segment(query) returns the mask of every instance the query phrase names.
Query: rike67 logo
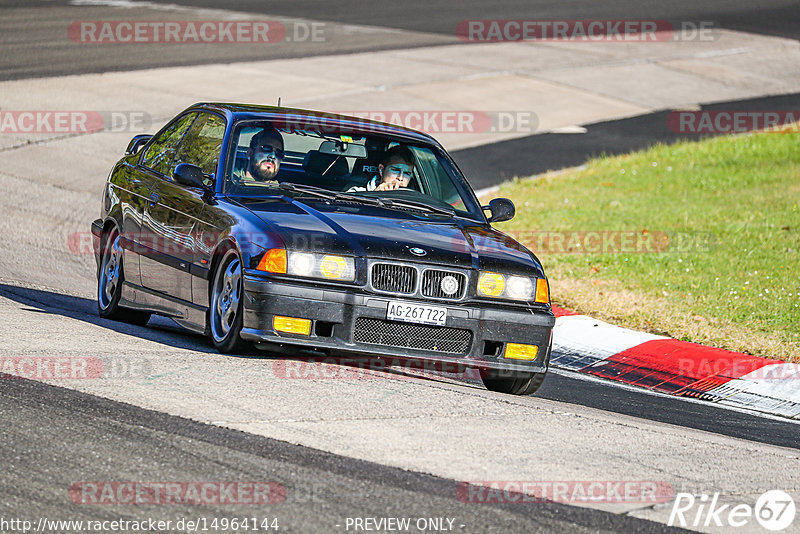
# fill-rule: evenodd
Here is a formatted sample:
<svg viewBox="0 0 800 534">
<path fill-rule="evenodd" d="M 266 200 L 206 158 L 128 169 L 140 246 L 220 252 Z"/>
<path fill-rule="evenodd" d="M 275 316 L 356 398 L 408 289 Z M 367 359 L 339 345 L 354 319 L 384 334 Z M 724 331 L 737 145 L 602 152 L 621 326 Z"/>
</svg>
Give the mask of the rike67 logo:
<svg viewBox="0 0 800 534">
<path fill-rule="evenodd" d="M 681 492 L 677 493 L 667 525 L 693 528 L 724 527 L 748 527 L 746 531 L 752 531 L 756 522 L 763 528 L 770 531 L 782 531 L 793 523 L 796 513 L 795 502 L 789 494 L 781 490 L 770 490 L 759 496 L 754 506 L 745 503 L 735 504 L 721 504 L 719 500 L 720 494 L 716 493 L 710 496 L 706 494 L 696 495 Z"/>
</svg>

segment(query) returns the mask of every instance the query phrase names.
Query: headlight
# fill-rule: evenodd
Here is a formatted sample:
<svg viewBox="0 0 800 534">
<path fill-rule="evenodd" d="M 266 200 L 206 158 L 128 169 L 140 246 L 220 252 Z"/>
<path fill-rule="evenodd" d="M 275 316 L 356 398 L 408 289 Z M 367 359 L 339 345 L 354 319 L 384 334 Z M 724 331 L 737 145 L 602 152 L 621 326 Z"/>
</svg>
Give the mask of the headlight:
<svg viewBox="0 0 800 534">
<path fill-rule="evenodd" d="M 491 297 L 504 298 L 516 300 L 534 300 L 541 303 L 549 303 L 549 292 L 546 278 L 533 278 L 515 275 L 508 275 L 492 272 L 482 271 L 479 276 L 477 289 L 478 295 Z"/>
<path fill-rule="evenodd" d="M 334 279 L 338 279 L 347 278 L 353 270 L 344 257 L 327 255 L 323 257 L 319 265 L 319 271 L 325 278 Z"/>
<path fill-rule="evenodd" d="M 282 249 L 270 249 L 265 254 L 258 266 L 258 270 L 297 276 L 346 281 L 355 281 L 355 266 L 353 258 L 334 255 L 328 255 L 289 251 Z"/>
<path fill-rule="evenodd" d="M 518 276 L 509 276 L 507 282 L 507 294 L 510 298 L 524 300 L 529 300 L 533 292 L 533 284 L 530 278 Z"/>
<path fill-rule="evenodd" d="M 479 278 L 478 285 L 478 293 L 487 296 L 499 297 L 503 294 L 505 287 L 505 277 L 501 274 L 489 272 L 482 272 Z"/>
<path fill-rule="evenodd" d="M 315 261 L 314 254 L 294 252 L 289 254 L 288 259 L 289 263 L 288 268 L 289 273 L 300 276 L 310 276 L 314 269 Z"/>
</svg>

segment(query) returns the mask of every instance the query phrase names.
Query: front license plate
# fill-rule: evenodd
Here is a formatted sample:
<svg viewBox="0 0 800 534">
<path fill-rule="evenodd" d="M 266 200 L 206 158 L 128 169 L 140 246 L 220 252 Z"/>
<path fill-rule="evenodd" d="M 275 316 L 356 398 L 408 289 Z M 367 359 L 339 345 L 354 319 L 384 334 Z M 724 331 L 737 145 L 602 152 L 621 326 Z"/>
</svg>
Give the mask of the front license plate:
<svg viewBox="0 0 800 534">
<path fill-rule="evenodd" d="M 390 301 L 387 310 L 387 319 L 392 320 L 424 324 L 443 326 L 446 324 L 447 308 L 441 307 L 411 304 L 397 301 Z"/>
</svg>

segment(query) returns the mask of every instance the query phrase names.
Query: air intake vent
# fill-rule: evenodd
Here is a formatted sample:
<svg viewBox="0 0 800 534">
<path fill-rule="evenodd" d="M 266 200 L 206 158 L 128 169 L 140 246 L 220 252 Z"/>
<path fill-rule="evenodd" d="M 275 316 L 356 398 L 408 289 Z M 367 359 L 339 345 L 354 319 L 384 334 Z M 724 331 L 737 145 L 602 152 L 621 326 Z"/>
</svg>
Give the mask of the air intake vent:
<svg viewBox="0 0 800 534">
<path fill-rule="evenodd" d="M 410 266 L 379 263 L 372 266 L 372 285 L 375 290 L 405 294 L 414 294 L 417 280 L 417 273 L 416 269 Z"/>
<path fill-rule="evenodd" d="M 469 354 L 472 339 L 472 332 L 462 329 L 402 323 L 361 317 L 356 320 L 354 329 L 353 338 L 355 342 L 360 343 L 460 354 Z"/>
</svg>

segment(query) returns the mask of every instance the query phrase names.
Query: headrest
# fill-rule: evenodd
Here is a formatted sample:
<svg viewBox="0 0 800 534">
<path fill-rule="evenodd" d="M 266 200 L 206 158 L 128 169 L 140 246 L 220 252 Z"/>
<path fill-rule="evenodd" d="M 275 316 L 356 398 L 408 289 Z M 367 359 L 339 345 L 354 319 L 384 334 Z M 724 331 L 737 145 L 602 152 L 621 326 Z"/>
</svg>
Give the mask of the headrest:
<svg viewBox="0 0 800 534">
<path fill-rule="evenodd" d="M 361 176 L 370 177 L 375 176 L 378 172 L 378 167 L 379 161 L 372 161 L 368 158 L 360 158 L 355 161 L 352 173 L 355 176 Z"/>
</svg>

